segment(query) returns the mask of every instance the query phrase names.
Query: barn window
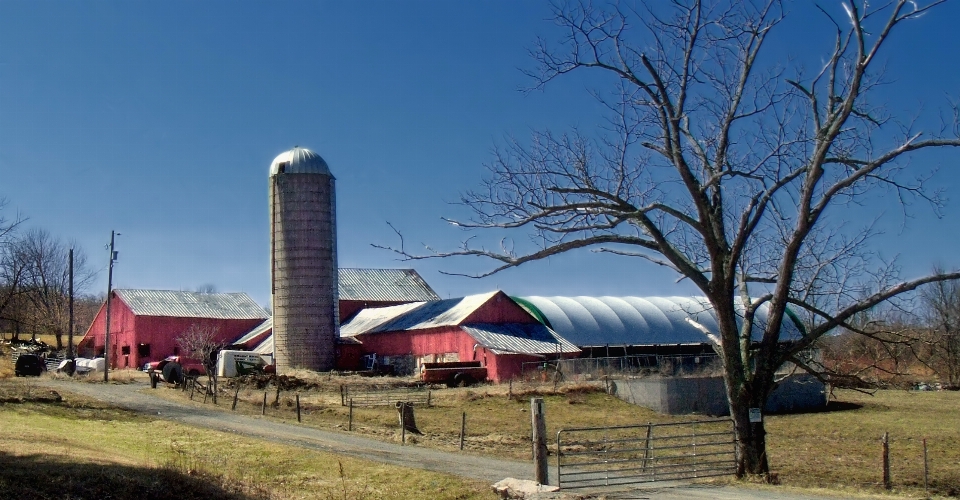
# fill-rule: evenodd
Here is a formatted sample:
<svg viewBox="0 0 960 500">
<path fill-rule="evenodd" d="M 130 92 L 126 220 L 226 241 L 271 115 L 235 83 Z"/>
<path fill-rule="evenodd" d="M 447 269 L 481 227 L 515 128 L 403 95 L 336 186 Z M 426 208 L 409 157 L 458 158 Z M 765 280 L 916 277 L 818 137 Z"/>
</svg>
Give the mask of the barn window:
<svg viewBox="0 0 960 500">
<path fill-rule="evenodd" d="M 277 173 L 284 173 L 286 168 L 288 164 L 288 162 L 282 162 L 278 164 L 278 168 Z"/>
<path fill-rule="evenodd" d="M 146 344 L 140 343 L 142 344 L 138 344 L 138 356 L 141 357 L 146 357 L 150 356 L 150 344 Z"/>
<path fill-rule="evenodd" d="M 129 344 L 124 346 L 122 346 L 121 350 L 121 354 L 125 355 L 129 355 L 131 351 Z"/>
</svg>

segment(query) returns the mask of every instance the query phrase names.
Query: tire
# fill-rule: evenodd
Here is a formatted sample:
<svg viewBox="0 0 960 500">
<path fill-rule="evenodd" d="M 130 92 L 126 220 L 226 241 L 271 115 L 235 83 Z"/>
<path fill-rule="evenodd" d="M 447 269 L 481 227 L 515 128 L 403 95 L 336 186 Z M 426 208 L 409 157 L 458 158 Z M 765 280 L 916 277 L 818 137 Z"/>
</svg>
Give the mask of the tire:
<svg viewBox="0 0 960 500">
<path fill-rule="evenodd" d="M 163 381 L 177 385 L 181 384 L 183 381 L 183 368 L 178 362 L 169 362 L 163 367 L 162 374 Z"/>
<path fill-rule="evenodd" d="M 458 372 L 453 376 L 452 381 L 452 385 L 449 387 L 467 387 L 475 383 L 474 379 L 470 374 L 462 372 Z"/>
</svg>

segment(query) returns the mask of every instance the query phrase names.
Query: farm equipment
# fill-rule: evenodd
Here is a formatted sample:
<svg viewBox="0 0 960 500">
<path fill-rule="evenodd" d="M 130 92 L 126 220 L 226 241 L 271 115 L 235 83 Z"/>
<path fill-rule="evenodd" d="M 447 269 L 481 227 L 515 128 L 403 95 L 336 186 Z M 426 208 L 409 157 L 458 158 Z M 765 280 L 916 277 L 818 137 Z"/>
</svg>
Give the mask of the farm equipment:
<svg viewBox="0 0 960 500">
<path fill-rule="evenodd" d="M 467 386 L 487 380 L 487 368 L 482 366 L 479 361 L 469 361 L 467 362 L 455 362 L 423 363 L 421 370 L 421 381 L 428 383 L 445 383 L 448 387 Z"/>
</svg>

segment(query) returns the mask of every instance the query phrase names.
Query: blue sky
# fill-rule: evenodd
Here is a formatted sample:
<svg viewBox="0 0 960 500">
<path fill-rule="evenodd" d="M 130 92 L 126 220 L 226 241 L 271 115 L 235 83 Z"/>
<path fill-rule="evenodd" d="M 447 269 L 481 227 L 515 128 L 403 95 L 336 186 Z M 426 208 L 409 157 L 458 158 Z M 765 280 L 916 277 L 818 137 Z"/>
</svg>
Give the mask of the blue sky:
<svg viewBox="0 0 960 500">
<path fill-rule="evenodd" d="M 556 36 L 547 5 L 540 2 L 431 2 L 5 1 L 0 2 L 0 196 L 29 219 L 28 225 L 43 228 L 84 248 L 96 270 L 105 268 L 110 230 L 119 230 L 115 287 L 191 290 L 212 283 L 220 291 L 244 291 L 266 306 L 269 302 L 267 207 L 267 170 L 273 157 L 297 144 L 322 154 L 337 178 L 340 265 L 346 267 L 415 267 L 444 298 L 499 289 L 522 295 L 660 295 L 693 293 L 689 285 L 647 262 L 581 252 L 528 265 L 480 280 L 440 275 L 438 269 L 476 273 L 492 264 L 467 260 L 404 263 L 370 245 L 398 243 L 388 221 L 404 232 L 408 248 L 422 241 L 441 249 L 454 247 L 464 235 L 439 219 L 464 213 L 451 204 L 460 192 L 477 186 L 494 145 L 510 134 L 522 139 L 533 129 L 590 129 L 601 119 L 599 106 L 585 91 L 591 80 L 575 77 L 531 94 L 516 90 L 529 83 L 519 69 L 532 67 L 527 51 L 537 35 Z M 885 56 L 891 81 L 880 94 L 896 113 L 921 109 L 926 120 L 951 97 L 960 98 L 960 69 L 952 62 L 960 49 L 956 28 L 960 10 L 956 2 L 906 26 Z M 922 274 L 936 261 L 955 268 L 960 195 L 959 151 L 915 158 L 917 168 L 942 167 L 935 180 L 952 199 L 942 220 L 920 205 L 905 220 L 896 207 L 873 204 L 851 215 L 854 222 L 870 213 L 882 213 L 884 234 L 876 243 L 886 257 L 900 256 L 906 275 Z M 815 62 L 826 53 L 830 36 L 808 2 L 797 3 L 772 48 L 777 57 L 801 56 Z M 93 293 L 106 289 L 106 273 L 102 271 Z M 824 9 L 840 9 L 837 1 L 823 1 Z"/>
</svg>

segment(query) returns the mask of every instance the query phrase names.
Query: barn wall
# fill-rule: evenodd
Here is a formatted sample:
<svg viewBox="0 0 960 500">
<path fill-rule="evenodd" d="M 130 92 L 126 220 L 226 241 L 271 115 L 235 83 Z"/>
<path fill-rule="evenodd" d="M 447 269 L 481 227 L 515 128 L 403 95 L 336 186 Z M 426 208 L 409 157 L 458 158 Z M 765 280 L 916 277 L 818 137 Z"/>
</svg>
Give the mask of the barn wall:
<svg viewBox="0 0 960 500">
<path fill-rule="evenodd" d="M 457 326 L 428 329 L 366 334 L 355 337 L 363 344 L 363 354 L 376 353 L 379 357 L 408 355 L 421 356 L 432 354 L 457 353 L 461 360 L 472 360 L 474 340 Z"/>
<path fill-rule="evenodd" d="M 361 369 L 361 359 L 363 355 L 377 354 L 378 358 L 409 355 L 416 357 L 457 353 L 459 361 L 480 361 L 483 366 L 487 367 L 489 380 L 497 383 L 519 377 L 522 373 L 523 363 L 540 361 L 545 359 L 539 356 L 519 354 L 498 354 L 477 345 L 477 341 L 458 327 L 441 328 L 367 334 L 357 336 L 363 345 L 341 345 L 340 369 L 355 370 Z M 564 357 L 576 356 L 572 354 Z"/>
<path fill-rule="evenodd" d="M 110 338 L 111 342 L 110 365 L 111 369 L 124 368 L 138 368 L 147 362 L 159 360 L 176 353 L 176 338 L 194 324 L 198 324 L 203 327 L 214 327 L 219 329 L 216 339 L 222 342 L 228 342 L 251 330 L 262 322 L 262 319 L 219 319 L 136 316 L 123 301 L 114 294 L 111 304 Z M 105 303 L 101 308 L 84 337 L 78 345 L 78 354 L 82 356 L 102 356 L 104 348 L 105 318 Z M 140 356 L 140 344 L 149 345 L 149 356 Z"/>
<path fill-rule="evenodd" d="M 134 357 L 129 357 L 124 360 L 121 356 L 121 345 L 136 345 L 132 343 L 135 327 L 136 317 L 126 304 L 114 294 L 111 301 L 110 340 L 113 347 L 110 357 L 110 368 L 124 367 L 124 361 L 131 363 L 130 367 L 139 367 Z M 78 345 L 78 355 L 85 357 L 98 357 L 104 355 L 106 319 L 106 303 L 104 302 L 83 338 Z"/>
<path fill-rule="evenodd" d="M 362 361 L 362 357 L 365 353 L 364 346 L 357 344 L 339 344 L 336 369 L 350 371 L 358 371 L 363 369 Z"/>
<path fill-rule="evenodd" d="M 533 323 L 539 323 L 536 319 L 502 292 L 498 292 L 489 300 L 480 306 L 463 321 L 460 323 L 467 325 L 471 323 L 490 323 L 494 324 L 511 323 L 520 323 L 524 324 Z"/>
</svg>

